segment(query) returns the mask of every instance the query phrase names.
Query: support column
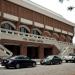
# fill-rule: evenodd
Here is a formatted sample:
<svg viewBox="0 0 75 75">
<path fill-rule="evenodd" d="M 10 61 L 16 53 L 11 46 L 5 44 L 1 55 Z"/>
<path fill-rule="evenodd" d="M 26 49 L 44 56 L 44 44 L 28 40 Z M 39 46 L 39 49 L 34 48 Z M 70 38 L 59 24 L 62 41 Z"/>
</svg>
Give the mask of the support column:
<svg viewBox="0 0 75 75">
<path fill-rule="evenodd" d="M 39 59 L 45 58 L 44 57 L 44 47 L 41 45 L 39 48 Z"/>
<path fill-rule="evenodd" d="M 1 21 L 2 23 L 3 19 L 2 15 L 3 17 L 3 13 L 0 17 L 0 29 L 1 27 Z"/>
<path fill-rule="evenodd" d="M 19 18 L 18 22 L 16 24 L 16 30 L 19 31 L 20 22 L 21 18 Z"/>
<path fill-rule="evenodd" d="M 20 50 L 20 54 L 22 55 L 26 55 L 27 57 L 27 45 L 21 45 Z"/>
<path fill-rule="evenodd" d="M 0 0 L 1 4 L 0 7 L 1 5 L 1 11 L 0 22 L 0 26 L 1 28 L 1 23 L 3 20 L 3 7 L 4 9 L 3 4 L 3 0 Z"/>
</svg>

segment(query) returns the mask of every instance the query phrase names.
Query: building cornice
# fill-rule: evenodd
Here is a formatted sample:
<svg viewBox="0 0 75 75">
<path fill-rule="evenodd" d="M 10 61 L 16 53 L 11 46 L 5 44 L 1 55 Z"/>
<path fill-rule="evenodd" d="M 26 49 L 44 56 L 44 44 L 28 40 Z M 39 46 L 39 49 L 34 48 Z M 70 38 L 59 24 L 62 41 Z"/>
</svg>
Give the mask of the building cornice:
<svg viewBox="0 0 75 75">
<path fill-rule="evenodd" d="M 24 0 L 7 0 L 9 1 L 19 5 L 27 8 L 35 11 L 50 17 L 63 22 L 72 26 L 75 26 L 75 24 L 67 20 L 60 15 L 56 13 L 45 8 L 39 5 L 32 2 L 28 0 L 22 1 Z"/>
</svg>

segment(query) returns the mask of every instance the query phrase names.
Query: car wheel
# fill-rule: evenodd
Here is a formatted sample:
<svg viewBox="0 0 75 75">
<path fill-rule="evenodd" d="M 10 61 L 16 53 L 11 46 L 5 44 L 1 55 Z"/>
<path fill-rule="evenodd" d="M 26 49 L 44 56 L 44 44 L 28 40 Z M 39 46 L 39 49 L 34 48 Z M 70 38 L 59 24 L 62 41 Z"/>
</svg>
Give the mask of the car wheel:
<svg viewBox="0 0 75 75">
<path fill-rule="evenodd" d="M 54 64 L 52 63 L 54 62 L 50 62 L 50 65 Z"/>
<path fill-rule="evenodd" d="M 7 67 L 6 65 L 5 68 L 9 69 L 8 65 Z"/>
<path fill-rule="evenodd" d="M 15 67 L 17 69 L 21 68 L 20 67 L 20 64 L 16 64 Z"/>
<path fill-rule="evenodd" d="M 59 61 L 59 64 L 63 63 L 61 62 L 63 61 Z"/>
<path fill-rule="evenodd" d="M 66 63 L 68 63 L 68 60 L 66 60 Z"/>
<path fill-rule="evenodd" d="M 35 67 L 36 65 L 36 63 L 32 63 L 32 67 Z"/>
</svg>

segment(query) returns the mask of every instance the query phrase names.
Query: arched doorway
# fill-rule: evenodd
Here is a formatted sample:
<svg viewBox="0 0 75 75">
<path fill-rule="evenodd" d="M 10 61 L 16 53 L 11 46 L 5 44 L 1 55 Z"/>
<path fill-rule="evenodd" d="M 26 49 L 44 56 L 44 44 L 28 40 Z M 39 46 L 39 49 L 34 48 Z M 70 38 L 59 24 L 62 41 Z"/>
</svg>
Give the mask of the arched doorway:
<svg viewBox="0 0 75 75">
<path fill-rule="evenodd" d="M 68 42 L 72 43 L 72 37 L 68 35 L 66 37 L 66 42 Z"/>
<path fill-rule="evenodd" d="M 12 30 L 16 29 L 16 27 L 12 22 L 8 21 L 5 21 L 1 22 L 1 28 Z"/>
<path fill-rule="evenodd" d="M 43 36 L 51 37 L 51 33 L 48 31 L 44 31 Z"/>
<path fill-rule="evenodd" d="M 61 34 L 60 37 L 60 41 L 61 41 L 65 42 L 66 40 L 66 38 L 64 34 Z"/>
<path fill-rule="evenodd" d="M 43 34 L 42 33 L 38 28 L 34 28 L 32 31 L 32 34 L 39 35 Z"/>
<path fill-rule="evenodd" d="M 53 38 L 56 38 L 54 39 L 59 40 L 59 34 L 57 33 L 53 33 Z"/>
<path fill-rule="evenodd" d="M 30 30 L 27 26 L 23 25 L 20 25 L 19 28 L 20 32 L 29 33 L 30 31 Z"/>
</svg>

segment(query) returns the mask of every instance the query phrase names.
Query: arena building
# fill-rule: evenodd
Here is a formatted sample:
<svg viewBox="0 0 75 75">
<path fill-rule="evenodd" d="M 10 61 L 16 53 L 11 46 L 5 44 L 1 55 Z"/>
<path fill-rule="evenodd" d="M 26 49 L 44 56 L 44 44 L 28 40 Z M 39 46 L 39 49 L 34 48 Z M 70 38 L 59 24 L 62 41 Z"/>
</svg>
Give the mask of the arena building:
<svg viewBox="0 0 75 75">
<path fill-rule="evenodd" d="M 73 39 L 74 33 L 74 24 L 70 22 L 65 19 L 60 15 L 53 12 L 38 5 L 28 0 L 25 1 L 21 0 L 0 0 L 0 56 L 12 55 L 26 55 L 32 58 L 36 59 L 43 58 L 49 55 L 57 55 L 57 54 L 73 52 L 72 37 Z M 3 54 L 4 53 L 6 54 Z"/>
</svg>

